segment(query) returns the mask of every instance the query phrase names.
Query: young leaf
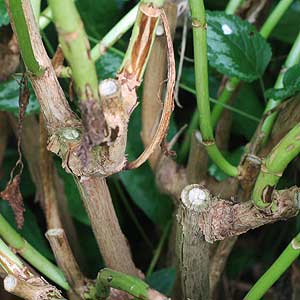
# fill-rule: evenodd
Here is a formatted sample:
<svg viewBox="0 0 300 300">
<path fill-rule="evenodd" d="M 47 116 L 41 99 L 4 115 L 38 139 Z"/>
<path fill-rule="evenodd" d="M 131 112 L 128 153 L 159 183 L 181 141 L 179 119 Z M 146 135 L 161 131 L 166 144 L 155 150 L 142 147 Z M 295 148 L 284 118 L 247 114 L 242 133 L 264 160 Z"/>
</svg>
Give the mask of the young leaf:
<svg viewBox="0 0 300 300">
<path fill-rule="evenodd" d="M 287 70 L 284 76 L 283 81 L 283 88 L 277 89 L 273 88 L 269 89 L 265 92 L 265 97 L 269 99 L 278 100 L 283 100 L 288 98 L 294 95 L 299 92 L 300 92 L 300 65 L 295 65 Z"/>
<path fill-rule="evenodd" d="M 0 27 L 6 25 L 10 24 L 9 23 L 9 18 L 6 8 L 4 1 L 5 0 L 0 0 Z"/>
<path fill-rule="evenodd" d="M 11 112 L 15 115 L 18 116 L 19 110 L 19 89 L 20 87 L 18 82 L 14 79 L 11 79 L 0 83 L 0 111 L 6 111 Z M 26 114 L 36 113 L 39 112 L 39 105 L 37 100 L 34 94 L 30 88 L 31 92 L 31 93 L 29 101 L 26 112 Z"/>
<path fill-rule="evenodd" d="M 207 17 L 208 28 L 207 29 L 208 59 L 210 64 L 221 73 L 228 76 L 235 77 L 248 82 L 253 81 L 262 76 L 270 60 L 272 55 L 270 46 L 251 24 L 246 21 L 241 20 L 239 17 L 225 14 L 224 12 L 208 12 Z"/>
</svg>

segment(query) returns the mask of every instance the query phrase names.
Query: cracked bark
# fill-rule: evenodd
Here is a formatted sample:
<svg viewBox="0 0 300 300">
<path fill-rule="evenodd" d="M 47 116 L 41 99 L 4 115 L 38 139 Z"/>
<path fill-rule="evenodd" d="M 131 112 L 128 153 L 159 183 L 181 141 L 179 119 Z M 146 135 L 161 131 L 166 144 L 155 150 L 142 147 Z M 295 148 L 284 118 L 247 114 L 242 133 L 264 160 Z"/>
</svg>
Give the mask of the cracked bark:
<svg viewBox="0 0 300 300">
<path fill-rule="evenodd" d="M 272 211 L 268 209 L 260 210 L 253 205 L 252 201 L 237 203 L 230 201 L 221 199 L 216 197 L 213 202 L 200 216 L 198 223 L 205 237 L 206 241 L 212 242 L 239 235 L 263 225 L 290 218 L 295 216 L 299 213 L 300 205 L 300 189 L 296 187 L 293 187 L 285 190 L 275 191 L 274 190 L 271 196 L 272 202 L 276 206 L 276 210 Z"/>
</svg>

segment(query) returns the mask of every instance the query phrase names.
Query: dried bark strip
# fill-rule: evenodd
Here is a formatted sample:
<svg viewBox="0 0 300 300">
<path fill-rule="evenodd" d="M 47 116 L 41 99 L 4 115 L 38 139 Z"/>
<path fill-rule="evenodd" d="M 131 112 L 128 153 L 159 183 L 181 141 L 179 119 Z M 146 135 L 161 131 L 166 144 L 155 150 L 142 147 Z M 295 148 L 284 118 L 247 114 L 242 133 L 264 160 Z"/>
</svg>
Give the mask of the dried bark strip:
<svg viewBox="0 0 300 300">
<path fill-rule="evenodd" d="M 170 29 L 166 15 L 162 8 L 161 15 L 162 21 L 164 25 L 167 42 L 168 56 L 168 82 L 166 90 L 166 94 L 161 119 L 159 123 L 156 131 L 150 144 L 146 148 L 142 154 L 134 161 L 127 163 L 127 169 L 131 169 L 136 168 L 143 164 L 163 141 L 167 133 L 169 125 L 171 114 L 174 108 L 174 101 L 173 97 L 175 85 L 175 80 L 176 74 L 174 53 L 172 39 Z"/>
<path fill-rule="evenodd" d="M 161 98 L 167 70 L 167 47 L 162 24 L 159 24 L 157 30 L 162 29 L 164 34 L 160 35 L 156 32 L 156 37 L 152 48 L 144 78 L 142 102 L 142 130 L 141 135 L 145 148 L 149 145 L 157 128 L 161 114 L 162 107 Z M 177 6 L 169 1 L 166 1 L 164 7 L 170 28 L 171 34 L 173 36 L 175 31 L 177 20 Z M 155 169 L 161 154 L 161 149 L 157 148 L 149 158 L 149 162 L 152 169 Z"/>
</svg>

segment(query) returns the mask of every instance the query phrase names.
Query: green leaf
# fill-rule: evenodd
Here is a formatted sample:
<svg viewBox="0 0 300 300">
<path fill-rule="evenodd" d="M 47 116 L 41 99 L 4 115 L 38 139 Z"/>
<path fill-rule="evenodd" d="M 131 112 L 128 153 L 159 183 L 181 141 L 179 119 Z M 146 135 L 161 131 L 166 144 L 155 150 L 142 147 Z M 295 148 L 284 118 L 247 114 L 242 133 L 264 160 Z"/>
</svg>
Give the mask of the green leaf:
<svg viewBox="0 0 300 300">
<path fill-rule="evenodd" d="M 207 17 L 208 28 L 207 29 L 208 58 L 210 65 L 217 69 L 221 73 L 232 77 L 236 77 L 242 80 L 249 82 L 253 81 L 262 76 L 271 58 L 272 53 L 269 45 L 249 22 L 241 20 L 239 17 L 231 15 L 227 15 L 223 12 L 208 12 Z"/>
<path fill-rule="evenodd" d="M 272 32 L 271 37 L 275 38 L 281 41 L 292 44 L 295 40 L 300 30 L 300 24 L 299 20 L 300 10 L 300 2 L 298 1 L 294 1 L 292 5 L 288 9 L 280 20 L 278 24 Z"/>
<path fill-rule="evenodd" d="M 5 0 L 0 0 L 0 27 L 4 25 L 8 25 L 9 23 L 9 18 L 6 8 L 4 1 Z"/>
<path fill-rule="evenodd" d="M 115 53 L 113 50 L 109 50 L 105 55 L 101 56 L 99 60 L 97 60 L 96 65 L 96 70 L 99 78 L 102 80 L 109 78 L 115 78 L 116 73 L 121 65 L 123 58 L 120 54 Z"/>
<path fill-rule="evenodd" d="M 295 95 L 296 93 L 300 92 L 300 65 L 295 65 L 287 70 L 284 76 L 283 81 L 283 88 L 278 89 L 272 88 L 273 89 L 268 89 L 265 93 L 265 97 L 269 99 L 279 100 L 283 100 Z"/>
<path fill-rule="evenodd" d="M 19 86 L 18 82 L 14 79 L 11 79 L 0 83 L 0 111 L 6 111 L 11 112 L 15 115 L 18 116 L 19 110 Z M 26 114 L 37 113 L 39 112 L 39 105 L 37 100 L 31 88 L 30 89 L 31 92 L 29 102 L 26 110 Z"/>
<path fill-rule="evenodd" d="M 69 174 L 65 172 L 65 170 L 61 167 L 61 163 L 58 158 L 55 161 L 55 165 L 59 175 L 63 181 L 65 194 L 67 196 L 68 204 L 71 216 L 75 218 L 78 221 L 86 225 L 90 225 L 90 222 L 86 212 L 80 195 L 72 175 Z"/>
<path fill-rule="evenodd" d="M 174 268 L 168 268 L 166 269 L 162 269 L 158 271 L 152 273 L 152 275 L 146 278 L 146 282 L 153 288 L 166 295 L 170 295 L 172 291 L 175 282 L 176 276 L 176 269 Z"/>
<path fill-rule="evenodd" d="M 172 203 L 169 197 L 161 194 L 156 187 L 155 176 L 147 162 L 137 169 L 120 172 L 120 178 L 135 204 L 155 223 L 162 226 L 166 225 L 172 214 Z M 140 106 L 133 113 L 130 119 L 128 134 L 127 152 L 129 160 L 132 160 L 142 153 L 143 147 L 140 137 L 141 120 L 140 117 Z"/>
</svg>

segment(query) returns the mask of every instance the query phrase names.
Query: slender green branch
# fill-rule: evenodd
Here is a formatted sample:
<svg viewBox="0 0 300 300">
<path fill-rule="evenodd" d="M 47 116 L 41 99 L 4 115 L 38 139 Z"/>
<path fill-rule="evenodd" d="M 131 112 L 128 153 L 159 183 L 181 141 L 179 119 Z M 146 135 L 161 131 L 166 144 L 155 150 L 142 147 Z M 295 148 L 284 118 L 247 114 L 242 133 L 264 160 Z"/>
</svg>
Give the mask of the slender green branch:
<svg viewBox="0 0 300 300">
<path fill-rule="evenodd" d="M 158 245 L 156 249 L 153 257 L 150 264 L 146 274 L 146 277 L 150 277 L 153 272 L 159 258 L 164 245 L 167 239 L 170 229 L 172 223 L 170 220 L 165 227 L 164 229 Z"/>
<path fill-rule="evenodd" d="M 266 39 L 269 37 L 272 31 L 278 23 L 283 15 L 289 7 L 294 0 L 281 0 L 269 16 L 260 30 L 260 34 Z M 221 106 L 221 103 L 226 103 L 230 100 L 236 89 L 241 81 L 235 78 L 229 78 L 228 82 L 223 90 L 220 95 L 218 99 L 221 102 L 214 106 L 212 113 L 212 123 L 213 127 L 215 127 L 223 110 L 223 106 Z"/>
<path fill-rule="evenodd" d="M 179 158 L 180 162 L 183 162 L 187 155 L 189 150 L 191 137 L 193 131 L 197 129 L 198 125 L 198 111 L 196 110 L 193 115 L 188 128 L 181 147 L 179 153 Z M 209 98 L 210 102 L 215 103 L 213 104 L 219 103 L 225 108 L 231 111 L 257 123 L 259 123 L 260 119 L 252 115 L 245 112 L 225 103 L 221 103 L 217 100 L 213 98 Z M 182 83 L 181 82 L 180 87 L 183 89 L 195 95 L 196 95 L 196 91 L 192 88 Z"/>
<path fill-rule="evenodd" d="M 5 219 L 0 213 L 0 236 L 13 248 L 27 261 L 40 272 L 67 291 L 70 288 L 62 272 L 58 267 L 53 264 L 43 256 L 24 239 Z"/>
<path fill-rule="evenodd" d="M 21 51 L 20 51 L 27 70 L 31 73 L 36 76 L 40 76 L 44 73 L 44 69 L 40 65 L 36 58 L 33 50 L 32 43 L 28 28 L 28 24 L 24 12 L 23 6 L 24 2 L 19 0 L 6 0 L 6 4 L 8 5 L 8 10 L 10 13 L 11 18 L 14 25 L 19 47 Z"/>
<path fill-rule="evenodd" d="M 243 300 L 260 300 L 269 289 L 291 265 L 297 258 L 300 254 L 300 234 L 298 234 L 289 244 L 279 257 L 266 272 L 255 284 L 247 294 Z"/>
<path fill-rule="evenodd" d="M 97 61 L 106 51 L 107 49 L 111 47 L 130 29 L 133 25 L 136 19 L 138 11 L 138 5 L 137 5 L 129 11 L 107 34 L 103 37 L 101 41 L 94 46 L 91 51 L 91 56 L 93 60 L 93 61 Z"/>
<path fill-rule="evenodd" d="M 252 197 L 254 204 L 259 208 L 265 208 L 271 206 L 273 210 L 277 207 L 273 207 L 270 201 L 270 193 L 276 185 L 283 173 L 288 164 L 299 154 L 300 150 L 300 122 L 284 136 L 280 141 L 272 150 L 267 157 L 263 161 L 260 173 L 256 181 Z"/>
<path fill-rule="evenodd" d="M 189 121 L 189 125 L 184 137 L 181 147 L 178 154 L 179 162 L 183 163 L 187 156 L 189 151 L 191 140 L 192 134 L 198 127 L 199 121 L 198 117 L 198 113 L 196 110 L 196 113 L 194 113 L 190 122 Z"/>
<path fill-rule="evenodd" d="M 43 30 L 51 23 L 52 19 L 52 13 L 50 8 L 49 6 L 43 10 L 40 14 L 39 21 L 39 27 L 42 31 Z"/>
<path fill-rule="evenodd" d="M 91 58 L 89 44 L 82 22 L 73 0 L 48 0 L 56 27 L 59 34 L 59 40 L 64 54 L 70 65 L 72 72 L 72 76 L 74 80 L 79 98 L 83 102 L 92 99 L 97 102 L 101 102 L 98 91 L 98 83 L 95 65 Z"/>
<path fill-rule="evenodd" d="M 228 14 L 235 14 L 236 11 L 241 4 L 242 4 L 244 0 L 230 0 L 227 5 L 225 11 Z"/>
<path fill-rule="evenodd" d="M 92 60 L 95 62 L 105 53 L 107 49 L 113 46 L 135 23 L 139 5 L 136 5 L 113 27 L 105 35 L 100 41 L 96 40 L 96 45 L 92 48 L 91 53 Z M 47 7 L 41 14 L 39 21 L 39 27 L 41 30 L 45 29 L 52 20 L 53 16 L 50 7 Z M 70 77 L 71 71 L 69 67 L 61 68 L 60 75 L 62 77 Z"/>
<path fill-rule="evenodd" d="M 295 0 L 281 0 L 276 6 L 275 8 L 264 23 L 261 29 L 260 28 L 260 33 L 264 38 L 268 38 L 273 30 L 280 20 L 286 11 L 293 2 Z"/>
<path fill-rule="evenodd" d="M 286 69 L 291 67 L 296 64 L 300 62 L 300 31 L 291 49 L 278 77 L 274 86 L 274 88 L 282 88 L 283 86 L 283 79 Z M 263 139 L 262 143 L 265 144 L 267 141 L 272 129 L 274 123 L 277 117 L 278 113 L 276 112 L 266 118 L 261 128 L 261 132 L 263 135 Z M 266 106 L 265 110 L 265 114 L 266 113 L 280 104 L 280 101 L 276 101 L 272 99 L 269 99 Z"/>
<path fill-rule="evenodd" d="M 232 97 L 234 92 L 240 83 L 241 81 L 237 78 L 230 78 L 226 83 L 224 88 L 218 99 L 218 102 L 214 107 L 212 111 L 212 117 L 211 115 L 212 121 L 212 127 L 215 128 L 219 119 L 224 108 L 225 107 L 221 104 L 225 104 L 228 103 L 231 98 Z"/>
<path fill-rule="evenodd" d="M 194 49 L 195 71 L 196 93 L 201 133 L 203 137 L 203 142 L 207 150 L 209 155 L 219 168 L 227 174 L 231 176 L 236 176 L 238 172 L 237 168 L 229 163 L 223 156 L 217 147 L 214 140 L 213 131 L 211 124 L 211 120 L 209 100 L 208 81 L 207 54 L 206 27 L 207 26 L 203 1 L 191 0 L 189 1 L 193 20 L 193 31 Z"/>
</svg>

